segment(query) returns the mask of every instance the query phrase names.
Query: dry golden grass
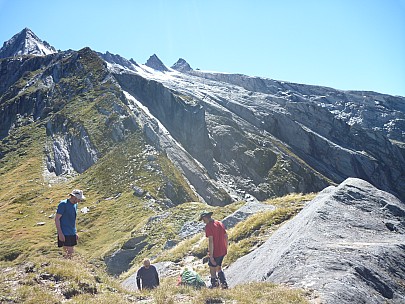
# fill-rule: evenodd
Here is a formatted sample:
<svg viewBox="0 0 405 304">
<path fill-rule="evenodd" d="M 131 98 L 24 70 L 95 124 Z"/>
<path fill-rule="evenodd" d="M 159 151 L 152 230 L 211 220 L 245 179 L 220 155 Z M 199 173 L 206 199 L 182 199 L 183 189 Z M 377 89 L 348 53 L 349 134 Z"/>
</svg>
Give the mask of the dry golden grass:
<svg viewBox="0 0 405 304">
<path fill-rule="evenodd" d="M 0 276 L 0 302 L 23 303 L 58 303 L 69 298 L 71 303 L 119 303 L 138 302 L 143 299 L 152 303 L 213 303 L 218 298 L 224 303 L 305 303 L 302 293 L 278 286 L 261 283 L 237 287 L 230 290 L 196 290 L 185 287 L 176 287 L 173 278 L 165 279 L 159 288 L 150 292 L 131 292 L 123 290 L 118 281 L 106 274 L 102 259 L 105 254 L 118 248 L 132 235 L 146 232 L 155 246 L 138 256 L 161 254 L 157 260 L 181 261 L 185 256 L 190 255 L 200 258 L 207 253 L 207 242 L 202 232 L 181 242 L 173 249 L 165 252 L 161 249 L 166 240 L 177 236 L 179 229 L 185 222 L 197 219 L 198 215 L 206 206 L 198 203 L 185 203 L 169 210 L 171 216 L 150 227 L 145 225 L 149 217 L 154 214 L 135 197 L 128 186 L 129 180 L 120 175 L 126 173 L 115 172 L 122 191 L 119 197 L 106 200 L 106 191 L 101 189 L 105 183 L 114 183 L 110 178 L 108 168 L 118 166 L 120 161 L 126 162 L 134 157 L 128 149 L 121 158 L 114 158 L 115 154 L 123 150 L 119 147 L 104 159 L 105 163 L 90 169 L 82 175 L 49 187 L 43 176 L 43 148 L 45 137 L 43 129 L 33 124 L 19 130 L 14 139 L 17 149 L 8 153 L 0 162 L 0 174 L 2 181 L 0 185 Z M 302 201 L 309 200 L 310 196 L 291 195 L 266 202 L 278 206 L 276 211 L 257 214 L 228 231 L 231 243 L 226 263 L 230 263 L 251 250 L 278 225 L 292 216 L 302 208 Z M 73 260 L 61 259 L 61 249 L 56 247 L 56 237 L 54 221 L 51 215 L 55 213 L 58 202 L 67 197 L 68 191 L 74 188 L 83 188 L 88 199 L 78 207 L 90 206 L 90 213 L 78 215 L 79 243 L 76 256 Z M 162 182 L 159 176 L 139 171 L 147 190 L 157 189 Z M 237 209 L 243 203 L 239 202 L 225 207 L 210 207 L 217 219 L 223 218 Z M 164 159 L 160 161 L 165 170 L 175 170 Z M 178 172 L 173 171 L 169 174 L 173 181 L 180 178 Z M 27 272 L 24 267 L 28 263 L 33 263 L 35 270 Z M 43 221 L 45 225 L 36 225 Z"/>
<path fill-rule="evenodd" d="M 210 289 L 206 288 L 200 289 L 196 289 L 189 287 L 179 286 L 175 286 L 175 280 L 173 278 L 164 280 L 158 288 L 144 294 L 153 299 L 153 303 L 161 304 L 184 303 L 191 303 L 195 304 L 208 303 L 219 303 L 260 304 L 264 303 L 273 304 L 290 304 L 288 303 L 301 304 L 308 303 L 305 293 L 300 290 L 287 288 L 283 286 L 270 283 L 251 283 L 237 286 L 226 290 L 218 289 Z"/>
</svg>

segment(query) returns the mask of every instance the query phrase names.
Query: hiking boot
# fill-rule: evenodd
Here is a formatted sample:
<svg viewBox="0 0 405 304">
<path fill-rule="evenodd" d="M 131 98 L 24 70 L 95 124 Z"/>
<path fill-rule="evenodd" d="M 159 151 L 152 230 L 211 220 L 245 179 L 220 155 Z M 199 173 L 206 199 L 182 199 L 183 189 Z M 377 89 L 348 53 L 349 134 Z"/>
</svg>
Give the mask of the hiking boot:
<svg viewBox="0 0 405 304">
<path fill-rule="evenodd" d="M 220 287 L 223 289 L 228 289 L 228 285 L 226 281 L 225 275 L 223 271 L 222 271 L 218 273 L 218 277 L 220 282 Z"/>
<path fill-rule="evenodd" d="M 211 289 L 219 287 L 219 283 L 217 278 L 211 278 L 211 285 L 208 287 Z"/>
</svg>

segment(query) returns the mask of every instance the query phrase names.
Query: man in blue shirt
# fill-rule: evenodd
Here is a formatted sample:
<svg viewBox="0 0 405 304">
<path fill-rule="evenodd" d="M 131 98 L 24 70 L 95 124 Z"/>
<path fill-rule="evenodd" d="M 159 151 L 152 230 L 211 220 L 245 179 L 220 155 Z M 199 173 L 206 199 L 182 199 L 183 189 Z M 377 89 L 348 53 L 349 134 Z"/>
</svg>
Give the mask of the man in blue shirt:
<svg viewBox="0 0 405 304">
<path fill-rule="evenodd" d="M 156 268 L 152 265 L 150 264 L 150 260 L 146 258 L 143 262 L 144 267 L 143 265 L 137 272 L 136 280 L 137 282 L 137 286 L 139 290 L 156 288 L 159 284 L 159 279 L 158 274 Z M 142 282 L 142 287 L 141 284 L 141 280 Z"/>
<path fill-rule="evenodd" d="M 71 258 L 74 251 L 73 247 L 77 244 L 78 237 L 76 227 L 76 223 L 77 205 L 80 201 L 85 199 L 84 195 L 82 190 L 74 189 L 70 194 L 69 198 L 60 202 L 57 209 L 55 219 L 55 224 L 57 229 L 58 239 L 58 247 L 63 247 L 66 255 L 64 256 L 67 258 Z"/>
</svg>

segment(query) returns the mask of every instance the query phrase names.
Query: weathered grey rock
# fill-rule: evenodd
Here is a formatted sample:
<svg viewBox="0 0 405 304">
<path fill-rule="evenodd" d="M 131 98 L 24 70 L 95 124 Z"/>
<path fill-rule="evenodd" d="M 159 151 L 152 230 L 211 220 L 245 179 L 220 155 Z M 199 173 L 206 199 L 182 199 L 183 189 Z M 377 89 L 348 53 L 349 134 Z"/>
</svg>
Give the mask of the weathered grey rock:
<svg viewBox="0 0 405 304">
<path fill-rule="evenodd" d="M 173 240 L 167 240 L 165 244 L 163 249 L 166 250 L 172 248 L 177 245 L 177 242 Z"/>
<path fill-rule="evenodd" d="M 191 222 L 186 222 L 182 227 L 179 233 L 180 238 L 184 239 L 194 235 L 203 231 L 205 226 L 205 224 L 201 222 L 189 221 Z"/>
<path fill-rule="evenodd" d="M 390 194 L 377 189 L 370 184 L 360 179 L 349 178 L 337 187 L 327 187 L 295 217 L 274 233 L 267 242 L 251 253 L 239 259 L 226 270 L 228 281 L 231 286 L 254 281 L 271 281 L 316 291 L 323 303 L 405 303 L 405 291 L 403 284 L 405 277 L 405 204 Z M 395 227 L 395 231 L 386 226 Z"/>
<path fill-rule="evenodd" d="M 249 202 L 247 203 L 232 214 L 223 219 L 222 222 L 225 226 L 227 230 L 233 227 L 238 223 L 246 219 L 250 216 L 259 212 L 264 211 L 270 211 L 275 210 L 275 206 L 270 205 L 257 202 Z"/>
<path fill-rule="evenodd" d="M 21 55 L 31 55 L 42 56 L 51 54 L 56 52 L 55 48 L 45 41 L 43 41 L 36 36 L 30 29 L 24 28 L 22 31 L 15 35 L 8 41 L 4 42 L 3 46 L 0 50 L 0 58 L 11 57 Z"/>
<path fill-rule="evenodd" d="M 183 59 L 181 57 L 171 68 L 180 72 L 188 72 L 192 70 L 191 66 Z"/>
<path fill-rule="evenodd" d="M 137 119 L 138 124 L 142 127 L 147 138 L 153 143 L 156 148 L 165 152 L 168 157 L 184 175 L 195 190 L 198 195 L 209 204 L 216 205 L 224 205 L 232 201 L 229 195 L 224 191 L 220 187 L 214 180 L 210 178 L 208 172 L 200 163 L 210 159 L 209 141 L 207 129 L 203 127 L 205 125 L 204 112 L 201 107 L 194 104 L 188 104 L 182 99 L 173 95 L 172 93 L 160 84 L 154 81 L 147 81 L 139 76 L 126 74 L 124 75 L 116 75 L 117 79 L 124 90 L 128 90 L 127 96 L 128 102 L 131 106 Z M 180 189 L 176 189 L 177 193 L 175 196 L 180 202 L 189 200 L 188 196 L 179 197 L 179 191 Z M 152 119 L 139 100 L 148 105 L 148 111 L 152 112 L 156 117 Z M 189 148 L 190 152 L 183 148 L 185 145 Z M 159 103 L 160 100 L 165 100 L 165 103 Z M 130 93 L 135 94 L 134 92 L 138 92 L 133 97 Z M 189 154 L 193 151 L 193 155 Z"/>
<path fill-rule="evenodd" d="M 144 245 L 143 241 L 144 242 L 146 238 L 147 237 L 143 235 L 141 236 L 134 237 L 128 240 L 122 247 L 122 249 L 133 249 L 137 248 L 139 244 L 142 244 L 142 246 Z"/>
<path fill-rule="evenodd" d="M 47 166 L 49 172 L 55 172 L 56 175 L 62 175 L 71 174 L 75 172 L 82 173 L 95 163 L 97 162 L 98 158 L 97 152 L 91 142 L 88 134 L 83 126 L 71 123 L 67 118 L 60 116 L 55 116 L 53 120 L 49 120 L 46 126 L 47 130 L 47 135 L 51 138 L 51 142 L 47 148 Z"/>
<path fill-rule="evenodd" d="M 154 69 L 158 71 L 163 71 L 161 72 L 168 71 L 167 67 L 164 65 L 162 61 L 158 58 L 156 54 L 153 54 L 147 61 L 145 64 L 145 65 Z"/>
<path fill-rule="evenodd" d="M 145 240 L 147 236 L 138 236 L 128 240 L 122 247 L 122 248 L 116 251 L 112 255 L 104 257 L 104 261 L 107 267 L 108 273 L 112 275 L 119 275 L 123 272 L 127 271 L 130 267 L 132 261 L 144 248 L 148 244 Z"/>
<path fill-rule="evenodd" d="M 133 184 L 132 188 L 134 192 L 133 191 L 133 195 L 140 197 L 144 195 L 145 194 L 145 190 L 138 186 L 134 185 Z"/>
<path fill-rule="evenodd" d="M 113 54 L 107 51 L 105 54 L 99 53 L 97 53 L 102 59 L 110 63 L 111 64 L 116 64 L 129 69 L 132 70 L 134 69 L 134 65 L 136 66 L 140 66 L 132 59 L 133 60 L 128 60 L 117 54 Z"/>
</svg>

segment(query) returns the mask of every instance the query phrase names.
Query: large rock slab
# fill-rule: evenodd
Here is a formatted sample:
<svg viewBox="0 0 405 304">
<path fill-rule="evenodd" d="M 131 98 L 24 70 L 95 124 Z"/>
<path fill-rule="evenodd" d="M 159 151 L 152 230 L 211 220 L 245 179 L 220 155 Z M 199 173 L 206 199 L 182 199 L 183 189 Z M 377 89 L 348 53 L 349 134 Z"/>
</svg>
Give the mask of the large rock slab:
<svg viewBox="0 0 405 304">
<path fill-rule="evenodd" d="M 361 179 L 349 178 L 337 187 L 329 187 L 324 190 L 300 212 L 297 216 L 277 230 L 269 240 L 256 250 L 238 260 L 227 269 L 226 273 L 230 286 L 255 281 L 268 281 L 288 284 L 294 287 L 304 288 L 315 291 L 323 303 L 405 303 L 405 204 L 392 195 L 382 191 Z"/>
<path fill-rule="evenodd" d="M 222 220 L 222 222 L 228 230 L 229 229 L 233 227 L 238 223 L 246 219 L 250 216 L 259 212 L 266 211 L 270 211 L 275 210 L 275 206 L 262 203 L 258 202 L 248 202 L 243 206 L 233 213 Z"/>
</svg>

